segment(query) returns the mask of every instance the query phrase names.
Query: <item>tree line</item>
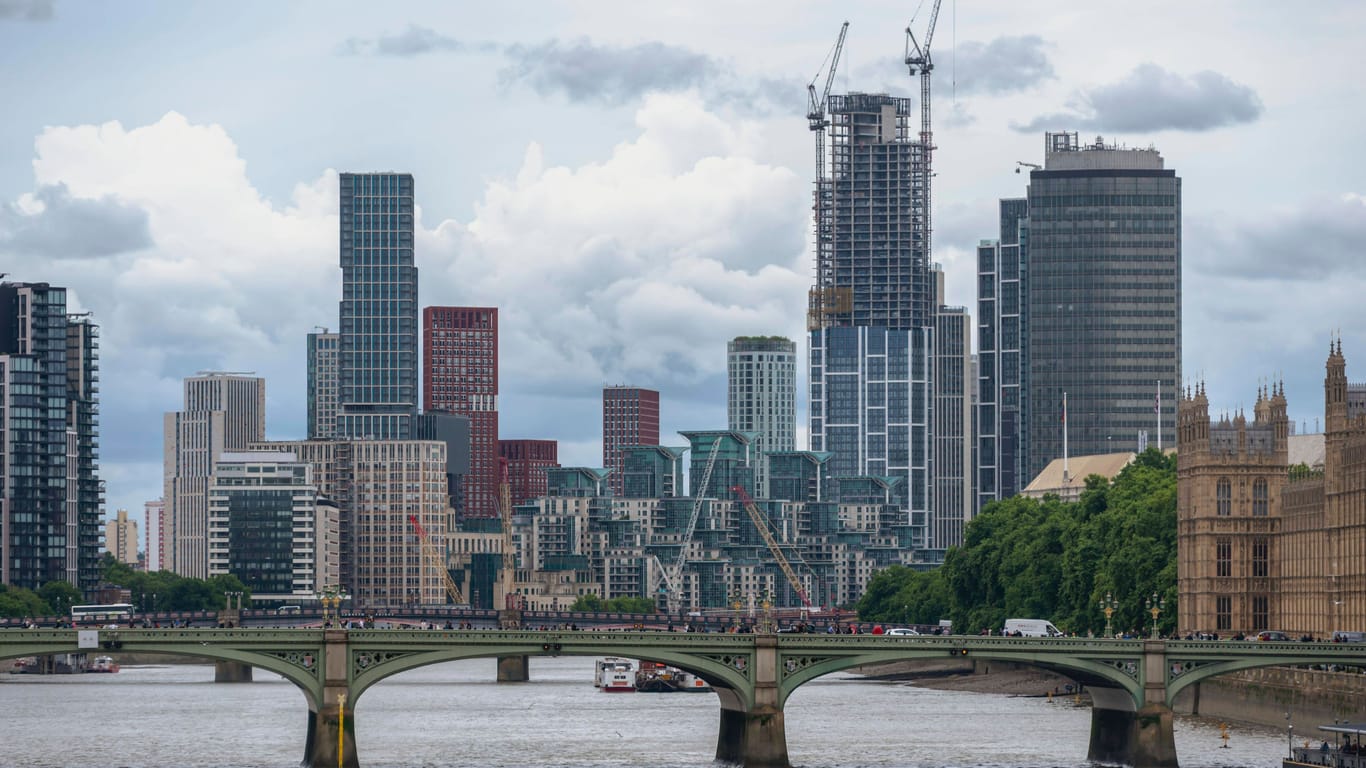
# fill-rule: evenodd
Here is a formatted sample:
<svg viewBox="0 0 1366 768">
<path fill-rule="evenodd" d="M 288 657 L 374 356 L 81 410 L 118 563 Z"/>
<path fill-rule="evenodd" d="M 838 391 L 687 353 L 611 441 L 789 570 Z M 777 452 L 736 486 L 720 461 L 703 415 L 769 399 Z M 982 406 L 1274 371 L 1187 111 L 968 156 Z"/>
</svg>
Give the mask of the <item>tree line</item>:
<svg viewBox="0 0 1366 768">
<path fill-rule="evenodd" d="M 226 575 L 203 579 L 184 577 L 168 571 L 149 572 L 139 571 L 106 553 L 101 561 L 102 583 L 129 590 L 131 602 L 137 611 L 181 611 L 218 610 L 226 607 L 226 592 L 243 593 L 243 606 L 250 606 L 250 592 L 236 576 Z M 85 599 L 77 588 L 66 581 L 45 582 L 37 591 L 0 584 L 0 617 L 18 618 L 66 615 L 72 606 L 94 601 Z"/>
<path fill-rule="evenodd" d="M 1160 605 L 1159 632 L 1170 635 L 1176 623 L 1176 458 L 1151 448 L 1143 452 L 1111 482 L 1096 474 L 1087 478 L 1079 501 L 1066 503 L 1051 495 L 1041 500 L 1018 496 L 990 503 L 965 528 L 963 545 L 948 550 L 943 566 L 929 571 L 895 565 L 876 574 L 856 607 L 861 620 L 894 624 L 936 624 L 940 619 L 951 618 L 958 632 L 999 631 L 1007 618 L 1048 619 L 1067 633 L 1103 635 L 1106 623 L 1102 602 L 1108 594 L 1113 600 L 1112 631 L 1150 633 L 1153 620 L 1148 608 L 1155 594 Z"/>
</svg>

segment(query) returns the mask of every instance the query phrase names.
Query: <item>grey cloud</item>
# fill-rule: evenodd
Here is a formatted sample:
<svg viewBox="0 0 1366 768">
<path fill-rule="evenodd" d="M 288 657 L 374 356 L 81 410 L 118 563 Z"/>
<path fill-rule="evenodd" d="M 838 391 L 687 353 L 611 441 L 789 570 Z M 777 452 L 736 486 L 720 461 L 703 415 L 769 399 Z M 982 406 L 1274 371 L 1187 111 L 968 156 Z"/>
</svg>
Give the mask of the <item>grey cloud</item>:
<svg viewBox="0 0 1366 768">
<path fill-rule="evenodd" d="M 0 204 L 0 251 L 33 254 L 54 259 L 73 258 L 90 258 L 147 248 L 153 244 L 146 211 L 108 196 L 96 199 L 72 198 L 64 184 L 40 187 L 33 197 L 44 205 L 43 211 L 35 215 L 24 214 L 15 204 Z"/>
<path fill-rule="evenodd" d="M 967 42 L 958 45 L 948 58 L 941 55 L 935 56 L 936 68 L 942 74 L 950 63 L 954 87 L 958 93 L 967 94 L 979 93 L 1002 95 L 1026 90 L 1045 80 L 1055 78 L 1055 73 L 1045 50 L 1047 43 L 1037 35 L 999 37 L 987 43 Z"/>
<path fill-rule="evenodd" d="M 55 0 L 0 0 L 0 20 L 45 21 L 54 17 Z"/>
<path fill-rule="evenodd" d="M 1235 222 L 1212 218 L 1200 219 L 1188 223 L 1186 259 L 1189 268 L 1201 273 L 1222 278 L 1235 277 L 1244 279 L 1301 282 L 1319 282 L 1332 277 L 1366 278 L 1366 264 L 1360 257 L 1361 242 L 1366 242 L 1366 197 L 1347 195 L 1336 199 L 1320 199 L 1308 202 L 1293 210 Z"/>
<path fill-rule="evenodd" d="M 411 24 L 403 31 L 396 34 L 385 34 L 372 38 L 353 37 L 341 42 L 337 51 L 344 55 L 364 55 L 410 57 L 436 52 L 449 52 L 460 53 L 469 52 L 486 53 L 498 49 L 492 43 L 462 41 L 439 33 L 432 29 Z"/>
<path fill-rule="evenodd" d="M 1256 121 L 1264 110 L 1261 100 L 1251 87 L 1237 83 L 1217 72 L 1205 70 L 1186 77 L 1149 63 L 1138 66 L 1121 81 L 1076 92 L 1069 106 L 1072 111 L 1042 115 L 1026 124 L 1012 126 L 1016 131 L 1033 132 L 1067 126 L 1074 128 L 1114 131 L 1145 132 L 1165 130 L 1202 131 Z"/>
<path fill-rule="evenodd" d="M 504 50 L 511 63 L 499 73 L 505 83 L 525 82 L 542 96 L 561 93 L 571 101 L 616 104 L 626 103 L 650 91 L 676 91 L 700 86 L 716 78 L 723 71 L 716 61 L 705 55 L 682 48 L 654 42 L 625 47 L 595 45 L 586 39 L 565 44 L 557 39 L 534 45 L 511 45 Z"/>
</svg>

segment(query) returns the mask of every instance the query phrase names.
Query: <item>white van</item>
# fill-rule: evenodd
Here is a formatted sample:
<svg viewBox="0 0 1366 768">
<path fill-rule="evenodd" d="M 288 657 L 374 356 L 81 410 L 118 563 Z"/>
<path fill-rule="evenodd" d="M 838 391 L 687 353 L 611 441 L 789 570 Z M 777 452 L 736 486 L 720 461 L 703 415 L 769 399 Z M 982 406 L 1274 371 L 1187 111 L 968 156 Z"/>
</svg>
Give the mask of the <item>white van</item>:
<svg viewBox="0 0 1366 768">
<path fill-rule="evenodd" d="M 1039 637 L 1061 637 L 1065 634 L 1055 626 L 1046 620 L 1038 619 L 1007 619 L 1001 635 L 1008 636 Z"/>
</svg>

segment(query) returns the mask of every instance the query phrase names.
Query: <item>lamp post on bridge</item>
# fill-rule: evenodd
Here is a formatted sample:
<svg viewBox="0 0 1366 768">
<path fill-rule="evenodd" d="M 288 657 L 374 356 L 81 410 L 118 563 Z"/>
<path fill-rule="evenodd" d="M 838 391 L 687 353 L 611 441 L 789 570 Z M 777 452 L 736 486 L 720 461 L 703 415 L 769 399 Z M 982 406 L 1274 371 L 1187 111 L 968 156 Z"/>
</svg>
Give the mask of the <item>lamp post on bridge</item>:
<svg viewBox="0 0 1366 768">
<path fill-rule="evenodd" d="M 1106 621 L 1105 630 L 1105 638 L 1113 638 L 1112 623 L 1112 616 L 1116 609 L 1118 603 L 1113 598 L 1111 593 L 1107 591 L 1106 595 L 1100 602 L 1100 606 L 1105 616 Z"/>
<path fill-rule="evenodd" d="M 1165 598 L 1160 598 L 1156 592 L 1153 592 L 1151 596 L 1145 600 L 1147 611 L 1151 614 L 1153 623 L 1152 628 L 1152 639 L 1158 639 L 1159 635 L 1158 626 L 1158 618 L 1160 614 L 1165 607 Z"/>
<path fill-rule="evenodd" d="M 323 609 L 323 628 L 329 627 L 334 614 L 340 625 L 340 605 L 349 598 L 341 586 L 331 585 L 326 587 L 316 595 Z"/>
<path fill-rule="evenodd" d="M 742 605 L 742 594 L 738 588 L 731 593 L 731 603 L 733 610 L 734 631 L 738 632 L 740 625 L 740 613 Z"/>
</svg>

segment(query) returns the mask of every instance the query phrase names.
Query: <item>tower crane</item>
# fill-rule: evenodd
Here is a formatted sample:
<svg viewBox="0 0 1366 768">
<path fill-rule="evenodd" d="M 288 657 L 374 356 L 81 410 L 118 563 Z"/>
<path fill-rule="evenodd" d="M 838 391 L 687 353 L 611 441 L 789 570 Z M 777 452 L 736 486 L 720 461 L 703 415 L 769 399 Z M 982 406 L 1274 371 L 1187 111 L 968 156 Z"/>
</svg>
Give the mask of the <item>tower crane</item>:
<svg viewBox="0 0 1366 768">
<path fill-rule="evenodd" d="M 508 461 L 504 458 L 500 458 L 500 492 L 499 505 L 502 533 L 502 559 L 500 581 L 503 597 L 502 608 L 511 612 L 519 608 L 515 588 L 515 578 L 516 556 L 512 532 L 512 509 L 508 471 Z M 516 620 L 510 617 L 508 621 L 515 624 Z"/>
<path fill-rule="evenodd" d="M 409 520 L 418 538 L 423 558 L 429 567 L 439 572 L 443 580 L 445 589 L 454 604 L 460 605 L 466 603 L 458 587 L 451 578 L 443 558 L 438 554 L 427 533 L 415 515 L 409 515 Z"/>
<path fill-rule="evenodd" d="M 722 440 L 719 434 L 714 441 L 698 487 L 692 490 L 695 498 L 689 519 L 684 529 L 677 557 L 670 567 L 660 568 L 660 574 L 664 582 L 667 610 L 669 614 L 676 614 L 681 610 L 682 594 L 682 573 L 713 469 L 718 456 Z"/>
<path fill-rule="evenodd" d="M 822 74 L 819 70 L 807 88 L 809 102 L 807 116 L 810 130 L 816 133 L 816 146 L 818 171 L 817 182 L 817 195 L 820 191 L 820 182 L 824 182 L 826 165 L 825 150 L 825 128 L 829 126 L 829 122 L 826 118 L 826 107 L 849 24 L 846 20 L 842 26 L 832 53 L 823 89 L 817 94 L 816 83 Z"/>
<path fill-rule="evenodd" d="M 768 522 L 763 516 L 743 486 L 737 485 L 730 489 L 739 496 L 743 506 L 769 549 L 772 553 L 784 575 L 804 607 L 810 608 L 812 604 L 805 588 L 798 576 L 781 549 L 769 528 Z"/>
<path fill-rule="evenodd" d="M 920 165 L 918 182 L 923 196 L 924 239 L 923 244 L 924 254 L 927 261 L 931 258 L 931 191 L 930 182 L 933 174 L 931 169 L 933 146 L 931 118 L 931 73 L 934 67 L 931 55 L 931 44 L 939 12 L 941 0 L 934 0 L 922 45 L 916 38 L 911 26 L 915 22 L 914 14 L 906 29 L 905 63 L 911 76 L 920 75 L 921 95 L 921 125 L 920 138 L 923 148 L 923 161 Z"/>
</svg>

